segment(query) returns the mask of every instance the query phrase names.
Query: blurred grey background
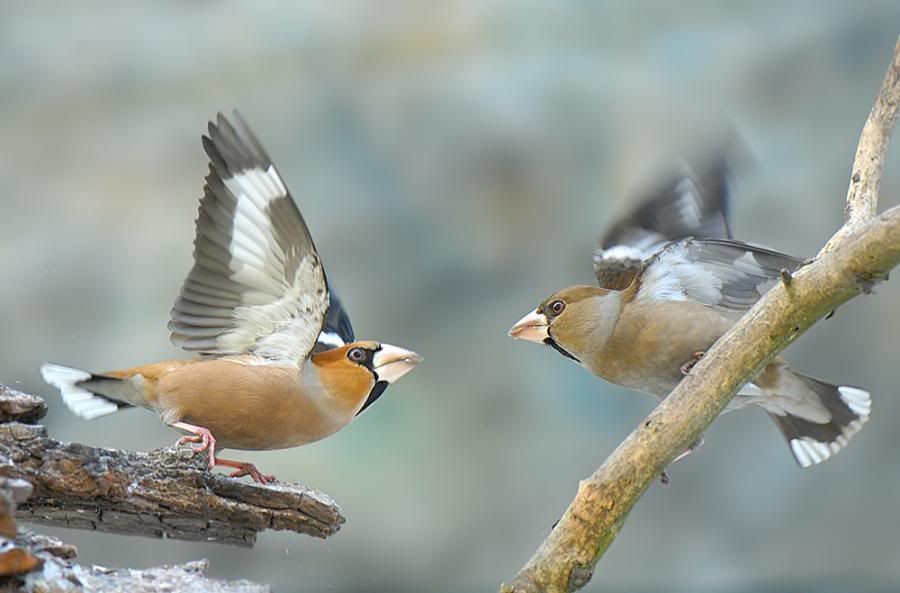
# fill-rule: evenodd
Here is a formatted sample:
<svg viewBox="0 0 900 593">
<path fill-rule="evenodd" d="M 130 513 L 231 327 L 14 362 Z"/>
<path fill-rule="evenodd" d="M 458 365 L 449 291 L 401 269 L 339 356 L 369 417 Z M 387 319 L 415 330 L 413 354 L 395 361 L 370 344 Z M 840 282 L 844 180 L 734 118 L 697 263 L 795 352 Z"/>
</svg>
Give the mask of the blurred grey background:
<svg viewBox="0 0 900 593">
<path fill-rule="evenodd" d="M 708 150 L 733 133 L 743 140 L 734 193 L 737 236 L 804 256 L 813 254 L 839 225 L 856 140 L 894 47 L 900 16 L 897 0 L 820 3 L 453 1 L 339 2 L 3 3 L 0 13 L 0 381 L 49 397 L 49 431 L 59 439 L 144 450 L 172 443 L 176 436 L 145 411 L 129 411 L 90 423 L 72 416 L 39 377 L 38 366 L 48 360 L 101 371 L 185 355 L 168 343 L 167 314 L 190 264 L 193 224 L 206 163 L 198 138 L 215 111 L 239 107 L 263 140 L 302 209 L 360 336 L 403 345 L 424 353 L 426 362 L 344 432 L 305 448 L 246 456 L 283 479 L 302 481 L 337 498 L 349 520 L 341 532 L 327 541 L 266 532 L 253 550 L 57 530 L 91 564 L 139 567 L 209 557 L 212 576 L 272 582 L 275 591 L 490 591 L 528 559 L 588 475 L 653 406 L 651 400 L 603 383 L 551 351 L 507 339 L 508 326 L 555 288 L 591 281 L 591 247 L 601 232 L 685 152 Z M 725 416 L 710 429 L 704 449 L 671 469 L 672 486 L 653 485 L 600 565 L 587 591 L 651 592 L 880 591 L 900 585 L 899 430 L 900 282 L 847 305 L 804 337 L 786 354 L 794 366 L 822 379 L 866 386 L 874 393 L 874 416 L 848 449 L 821 467 L 801 471 L 766 415 L 756 410 Z M 885 168 L 882 207 L 896 204 L 900 191 L 900 148 L 894 146 Z"/>
</svg>

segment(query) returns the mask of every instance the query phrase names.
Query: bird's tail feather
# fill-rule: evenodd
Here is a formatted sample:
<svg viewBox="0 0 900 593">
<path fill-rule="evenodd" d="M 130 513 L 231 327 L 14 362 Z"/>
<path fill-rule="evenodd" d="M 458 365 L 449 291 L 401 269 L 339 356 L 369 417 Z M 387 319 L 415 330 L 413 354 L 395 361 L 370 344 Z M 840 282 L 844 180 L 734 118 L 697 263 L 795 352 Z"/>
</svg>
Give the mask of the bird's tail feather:
<svg viewBox="0 0 900 593">
<path fill-rule="evenodd" d="M 45 363 L 40 369 L 45 382 L 59 389 L 64 402 L 73 413 L 85 419 L 93 419 L 113 413 L 122 408 L 131 407 L 130 403 L 118 400 L 96 391 L 100 386 L 114 382 L 122 382 L 118 378 L 95 374 L 77 369 L 49 363 Z"/>
<path fill-rule="evenodd" d="M 794 373 L 820 401 L 831 414 L 831 419 L 828 423 L 820 424 L 789 413 L 769 413 L 787 441 L 798 464 L 807 467 L 825 461 L 845 447 L 853 435 L 860 430 L 869 417 L 871 406 L 870 393 L 857 387 L 832 385 L 815 379 Z"/>
</svg>

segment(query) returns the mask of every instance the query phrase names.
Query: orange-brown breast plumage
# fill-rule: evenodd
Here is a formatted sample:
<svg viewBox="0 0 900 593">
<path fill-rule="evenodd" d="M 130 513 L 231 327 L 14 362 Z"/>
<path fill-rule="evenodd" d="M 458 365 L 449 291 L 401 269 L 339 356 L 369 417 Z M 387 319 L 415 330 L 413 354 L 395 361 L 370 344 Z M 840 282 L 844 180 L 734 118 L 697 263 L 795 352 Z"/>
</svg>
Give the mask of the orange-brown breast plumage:
<svg viewBox="0 0 900 593">
<path fill-rule="evenodd" d="M 338 398 L 323 389 L 317 377 L 304 376 L 316 370 L 311 363 L 300 367 L 250 363 L 245 356 L 200 361 L 178 368 L 160 377 L 157 384 L 157 401 L 155 407 L 167 422 L 181 421 L 208 428 L 222 447 L 245 449 L 277 449 L 301 445 L 329 436 L 350 422 L 369 391 L 359 384 L 355 402 L 350 397 Z"/>
</svg>

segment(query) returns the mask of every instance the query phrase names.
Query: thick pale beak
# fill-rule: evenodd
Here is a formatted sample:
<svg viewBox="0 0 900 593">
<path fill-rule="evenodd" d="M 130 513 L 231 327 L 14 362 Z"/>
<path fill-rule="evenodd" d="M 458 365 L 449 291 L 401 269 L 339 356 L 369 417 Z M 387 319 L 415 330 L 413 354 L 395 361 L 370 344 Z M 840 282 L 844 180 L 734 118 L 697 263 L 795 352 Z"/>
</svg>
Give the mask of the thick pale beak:
<svg viewBox="0 0 900 593">
<path fill-rule="evenodd" d="M 417 353 L 394 346 L 386 344 L 382 344 L 381 349 L 374 354 L 373 361 L 373 368 L 378 377 L 378 381 L 384 381 L 388 383 L 393 383 L 413 369 L 423 358 Z"/>
<path fill-rule="evenodd" d="M 539 344 L 543 344 L 545 340 L 549 338 L 549 324 L 545 315 L 536 310 L 530 313 L 521 319 L 509 330 L 508 335 L 513 338 L 531 341 Z"/>
</svg>

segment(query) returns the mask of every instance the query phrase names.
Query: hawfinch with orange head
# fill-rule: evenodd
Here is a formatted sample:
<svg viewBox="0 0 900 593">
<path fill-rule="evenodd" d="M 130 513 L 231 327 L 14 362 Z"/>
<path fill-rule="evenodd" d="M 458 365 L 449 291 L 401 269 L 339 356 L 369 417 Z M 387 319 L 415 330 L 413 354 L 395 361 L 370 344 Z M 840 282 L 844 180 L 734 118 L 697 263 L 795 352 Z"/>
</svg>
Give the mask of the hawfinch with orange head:
<svg viewBox="0 0 900 593">
<path fill-rule="evenodd" d="M 178 443 L 200 443 L 194 450 L 208 452 L 209 464 L 236 468 L 232 476 L 250 475 L 262 484 L 275 478 L 260 473 L 252 464 L 219 458 L 217 448 L 260 450 L 288 448 L 311 443 L 339 431 L 381 396 L 386 387 L 413 369 L 422 357 L 408 350 L 373 341 L 356 341 L 347 315 L 328 286 L 319 256 L 300 212 L 268 155 L 237 112 L 231 121 L 220 114 L 202 143 L 211 162 L 196 224 L 194 264 L 174 305 L 169 326 L 173 343 L 202 357 L 151 364 L 123 370 L 93 373 L 45 363 L 41 369 L 45 381 L 59 389 L 67 406 L 77 415 L 90 420 L 134 405 L 156 411 L 167 425 L 187 433 Z"/>
<path fill-rule="evenodd" d="M 671 392 L 696 361 L 780 278 L 781 270 L 795 270 L 802 262 L 797 258 L 730 239 L 727 221 L 727 188 L 724 165 L 720 164 L 697 176 L 688 170 L 609 232 L 593 255 L 597 285 L 570 286 L 553 294 L 511 328 L 509 336 L 547 345 L 607 381 L 662 398 Z M 856 387 L 834 385 L 796 373 L 778 357 L 742 388 L 726 408 L 726 412 L 754 404 L 767 411 L 785 437 L 797 462 L 804 467 L 822 462 L 841 450 L 868 419 L 871 404 L 869 393 Z"/>
</svg>

